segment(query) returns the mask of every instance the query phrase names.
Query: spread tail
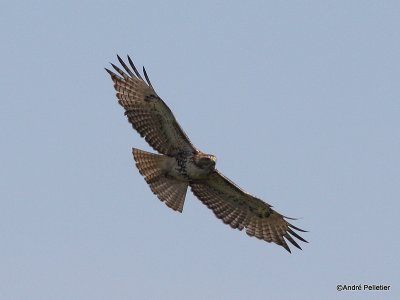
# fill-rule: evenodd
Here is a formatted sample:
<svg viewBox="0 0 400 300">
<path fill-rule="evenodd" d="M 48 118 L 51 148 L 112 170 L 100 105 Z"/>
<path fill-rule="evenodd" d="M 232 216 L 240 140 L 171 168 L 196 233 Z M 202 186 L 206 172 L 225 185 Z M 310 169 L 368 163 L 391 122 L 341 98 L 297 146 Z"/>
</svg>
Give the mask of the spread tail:
<svg viewBox="0 0 400 300">
<path fill-rule="evenodd" d="M 171 178 L 166 175 L 166 166 L 171 158 L 165 155 L 155 154 L 133 148 L 133 156 L 136 162 L 136 165 L 140 173 L 145 179 L 154 194 L 169 207 L 177 211 L 182 212 L 186 194 L 188 185 L 188 183 Z"/>
</svg>

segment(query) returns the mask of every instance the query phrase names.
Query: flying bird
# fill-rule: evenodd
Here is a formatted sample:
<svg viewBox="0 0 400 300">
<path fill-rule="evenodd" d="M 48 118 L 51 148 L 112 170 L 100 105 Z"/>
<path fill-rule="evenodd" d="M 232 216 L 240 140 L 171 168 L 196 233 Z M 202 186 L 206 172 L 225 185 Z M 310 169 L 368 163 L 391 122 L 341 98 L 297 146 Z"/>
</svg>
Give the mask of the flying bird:
<svg viewBox="0 0 400 300">
<path fill-rule="evenodd" d="M 294 231 L 307 232 L 289 223 L 286 219 L 291 219 L 280 214 L 273 209 L 271 205 L 254 196 L 249 194 L 240 188 L 216 169 L 216 156 L 204 153 L 194 146 L 175 118 L 172 112 L 162 99 L 156 93 L 150 81 L 145 68 L 143 68 L 144 80 L 128 55 L 129 66 L 117 55 L 118 60 L 125 71 L 115 65 L 111 64 L 115 71 L 106 70 L 111 76 L 119 103 L 125 110 L 125 114 L 135 130 L 139 133 L 158 154 L 151 153 L 133 148 L 133 155 L 137 168 L 155 195 L 170 208 L 178 212 L 182 212 L 188 187 L 199 200 L 214 212 L 215 216 L 235 229 L 241 230 L 245 229 L 247 234 L 268 242 L 273 242 L 291 252 L 287 241 L 296 247 L 302 249 L 294 238 L 306 243 L 307 241 Z"/>
</svg>

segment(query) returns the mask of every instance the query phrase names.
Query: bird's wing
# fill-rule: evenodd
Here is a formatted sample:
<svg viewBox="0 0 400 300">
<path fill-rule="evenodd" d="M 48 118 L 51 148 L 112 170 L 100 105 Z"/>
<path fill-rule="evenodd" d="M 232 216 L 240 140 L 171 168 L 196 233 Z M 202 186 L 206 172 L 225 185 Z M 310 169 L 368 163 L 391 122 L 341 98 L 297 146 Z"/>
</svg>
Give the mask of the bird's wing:
<svg viewBox="0 0 400 300">
<path fill-rule="evenodd" d="M 269 242 L 273 242 L 283 247 L 288 251 L 291 252 L 289 247 L 285 239 L 298 248 L 302 249 L 293 238 L 294 237 L 304 242 L 308 242 L 298 235 L 294 230 L 305 232 L 305 231 L 292 225 L 286 221 L 284 216 L 278 213 L 270 207 L 272 206 L 257 198 L 245 192 L 216 170 L 211 175 L 206 181 L 194 182 L 190 184 L 192 192 L 209 208 L 213 211 L 217 218 L 221 219 L 224 223 L 229 225 L 233 228 L 241 230 L 245 228 L 247 234 Z"/>
<path fill-rule="evenodd" d="M 128 59 L 131 69 L 127 66 L 121 58 L 117 56 L 120 63 L 125 70 L 125 72 L 113 64 L 111 64 L 118 74 L 106 69 L 111 76 L 119 103 L 125 110 L 125 114 L 132 125 L 138 132 L 149 144 L 155 150 L 163 154 L 173 156 L 182 151 L 193 152 L 197 151 L 176 120 L 173 114 L 169 108 L 159 96 L 155 92 L 144 68 L 143 69 L 146 82 L 137 70 L 129 56 Z"/>
</svg>

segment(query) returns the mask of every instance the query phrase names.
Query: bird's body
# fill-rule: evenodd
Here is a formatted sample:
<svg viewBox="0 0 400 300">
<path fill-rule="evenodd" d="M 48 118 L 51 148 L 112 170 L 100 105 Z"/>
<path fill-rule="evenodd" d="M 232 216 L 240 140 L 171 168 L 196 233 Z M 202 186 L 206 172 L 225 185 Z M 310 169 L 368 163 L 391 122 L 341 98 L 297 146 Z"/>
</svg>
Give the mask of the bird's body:
<svg viewBox="0 0 400 300">
<path fill-rule="evenodd" d="M 167 176 L 176 180 L 186 182 L 194 182 L 203 180 L 207 178 L 215 169 L 215 157 L 211 155 L 207 155 L 199 152 L 200 153 L 181 153 L 174 157 L 166 156 L 160 167 L 165 174 Z"/>
<path fill-rule="evenodd" d="M 269 242 L 273 242 L 283 247 L 290 252 L 286 240 L 301 250 L 294 237 L 304 242 L 307 242 L 293 230 L 304 231 L 287 222 L 284 216 L 273 210 L 271 206 L 260 199 L 245 192 L 223 175 L 216 168 L 216 157 L 210 154 L 206 154 L 195 148 L 176 120 L 171 111 L 161 98 L 156 94 L 144 68 L 145 82 L 129 57 L 127 58 L 132 69 L 127 66 L 118 55 L 118 59 L 126 73 L 112 63 L 112 66 L 119 75 L 107 69 L 113 81 L 119 103 L 125 110 L 125 114 L 132 125 L 159 154 L 154 154 L 137 149 L 133 149 L 133 154 L 137 167 L 155 195 L 169 207 L 182 213 L 187 190 L 189 186 L 194 194 L 225 223 L 236 229 L 246 229 L 247 234 Z"/>
</svg>

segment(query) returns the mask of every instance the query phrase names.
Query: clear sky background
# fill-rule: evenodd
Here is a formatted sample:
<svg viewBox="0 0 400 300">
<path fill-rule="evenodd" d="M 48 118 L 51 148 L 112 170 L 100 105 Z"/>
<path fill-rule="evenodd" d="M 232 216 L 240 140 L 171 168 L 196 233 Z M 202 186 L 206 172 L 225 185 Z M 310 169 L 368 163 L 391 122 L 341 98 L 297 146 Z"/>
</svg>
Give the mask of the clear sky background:
<svg viewBox="0 0 400 300">
<path fill-rule="evenodd" d="M 0 244 L 0 299 L 378 299 L 400 299 L 399 227 L 400 169 L 400 1 L 133 1 L 5 1 L 0 10 L 0 55 L 2 71 L 0 77 Z M 302 235 L 311 243 L 303 244 L 303 252 L 293 247 L 291 255 L 278 246 L 260 241 L 225 225 L 188 191 L 183 214 L 172 212 L 153 195 L 134 165 L 130 148 L 151 149 L 129 125 L 116 99 L 111 80 L 103 68 L 116 61 L 116 54 L 132 56 L 139 67 L 145 66 L 158 93 L 168 104 L 194 144 L 200 149 L 218 156 L 217 168 L 244 189 L 273 205 L 278 212 L 299 219 L 293 224 L 310 231 Z M 391 284 L 391 291 L 337 292 L 337 284 Z"/>
</svg>

